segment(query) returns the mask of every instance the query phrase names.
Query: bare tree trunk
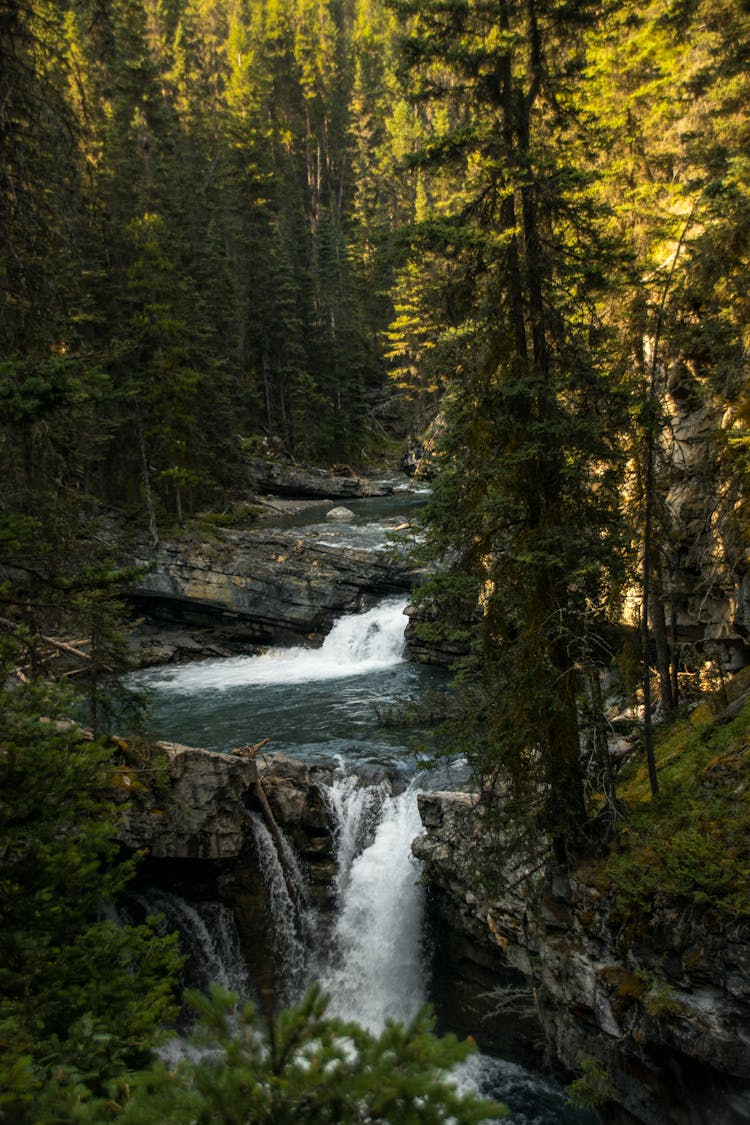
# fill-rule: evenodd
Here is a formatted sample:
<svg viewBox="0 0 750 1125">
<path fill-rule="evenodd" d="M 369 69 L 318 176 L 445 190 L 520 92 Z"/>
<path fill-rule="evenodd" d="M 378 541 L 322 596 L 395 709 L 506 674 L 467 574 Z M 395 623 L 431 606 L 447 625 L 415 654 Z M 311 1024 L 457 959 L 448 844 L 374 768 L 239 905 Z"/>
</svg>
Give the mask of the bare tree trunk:
<svg viewBox="0 0 750 1125">
<path fill-rule="evenodd" d="M 674 711 L 675 703 L 673 696 L 671 672 L 671 655 L 668 637 L 664 604 L 660 597 L 653 596 L 651 603 L 651 620 L 656 648 L 656 657 L 660 686 L 662 708 L 665 715 L 669 715 Z"/>
<path fill-rule="evenodd" d="M 150 537 L 154 550 L 158 550 L 159 540 L 149 473 L 144 434 L 142 425 L 139 402 L 136 398 L 136 414 L 139 444 L 141 457 L 143 486 L 148 518 Z"/>
</svg>

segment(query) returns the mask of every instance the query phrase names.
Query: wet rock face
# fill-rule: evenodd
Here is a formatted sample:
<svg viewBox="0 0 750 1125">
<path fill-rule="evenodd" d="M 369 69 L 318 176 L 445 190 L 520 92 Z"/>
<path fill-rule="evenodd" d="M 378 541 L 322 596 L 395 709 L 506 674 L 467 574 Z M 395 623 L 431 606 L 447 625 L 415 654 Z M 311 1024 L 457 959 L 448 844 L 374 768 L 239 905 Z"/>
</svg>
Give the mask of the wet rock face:
<svg viewBox="0 0 750 1125">
<path fill-rule="evenodd" d="M 172 743 L 158 743 L 161 756 L 155 759 L 147 788 L 140 783 L 137 772 L 121 771 L 123 786 L 130 789 L 133 797 L 126 808 L 119 836 L 124 844 L 134 849 L 147 848 L 152 856 L 159 859 L 199 859 L 222 860 L 237 857 L 242 851 L 245 840 L 245 808 L 249 793 L 258 776 L 256 763 L 231 756 Z"/>
<path fill-rule="evenodd" d="M 421 797 L 420 808 L 427 833 L 412 846 L 426 866 L 437 924 L 437 943 L 454 953 L 451 970 L 472 989 L 477 964 L 484 962 L 500 983 L 506 1019 L 520 1031 L 519 1018 L 527 1015 L 529 986 L 533 986 L 548 1048 L 564 1069 L 575 1074 L 585 1059 L 596 1059 L 608 1074 L 614 1098 L 601 1112 L 607 1125 L 740 1125 L 750 1120 L 750 923 L 725 923 L 708 913 L 701 916 L 666 906 L 648 917 L 622 917 L 611 897 L 588 885 L 584 878 L 558 874 L 543 855 L 522 861 L 492 857 L 494 893 L 486 892 L 482 854 L 487 840 L 475 796 L 439 792 Z"/>
<path fill-rule="evenodd" d="M 287 643 L 324 635 L 338 616 L 366 608 L 370 599 L 410 590 L 418 576 L 414 568 L 384 552 L 328 547 L 305 540 L 293 531 L 268 530 L 246 531 L 225 531 L 217 542 L 186 541 L 162 544 L 155 556 L 135 559 L 136 565 L 152 568 L 140 580 L 131 599 L 153 621 L 171 625 L 197 643 L 195 634 L 208 636 L 209 645 Z M 149 652 L 155 647 L 149 638 Z"/>
<path fill-rule="evenodd" d="M 533 896 L 524 894 L 526 880 L 535 880 L 530 864 L 521 865 L 512 878 L 514 885 L 502 910 L 491 914 L 493 904 L 482 888 L 484 859 L 475 829 L 481 815 L 475 794 L 455 792 L 422 793 L 418 798 L 420 815 L 427 832 L 413 841 L 412 853 L 424 863 L 428 878 L 428 915 L 433 936 L 432 992 L 439 1023 L 458 1032 L 474 1036 L 481 1048 L 536 1068 L 541 1064 L 543 1029 L 534 1005 L 532 959 L 537 952 L 531 937 Z"/>
</svg>

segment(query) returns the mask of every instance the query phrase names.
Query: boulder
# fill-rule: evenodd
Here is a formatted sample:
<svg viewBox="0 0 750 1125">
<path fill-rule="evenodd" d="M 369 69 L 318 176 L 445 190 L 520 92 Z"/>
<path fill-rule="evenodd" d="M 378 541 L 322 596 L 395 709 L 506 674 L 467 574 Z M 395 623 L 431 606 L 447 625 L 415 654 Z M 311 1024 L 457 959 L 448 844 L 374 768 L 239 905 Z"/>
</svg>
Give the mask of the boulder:
<svg viewBox="0 0 750 1125">
<path fill-rule="evenodd" d="M 342 506 L 338 506 L 326 512 L 326 518 L 330 520 L 337 520 L 346 521 L 354 518 L 354 512 L 347 508 Z"/>
</svg>

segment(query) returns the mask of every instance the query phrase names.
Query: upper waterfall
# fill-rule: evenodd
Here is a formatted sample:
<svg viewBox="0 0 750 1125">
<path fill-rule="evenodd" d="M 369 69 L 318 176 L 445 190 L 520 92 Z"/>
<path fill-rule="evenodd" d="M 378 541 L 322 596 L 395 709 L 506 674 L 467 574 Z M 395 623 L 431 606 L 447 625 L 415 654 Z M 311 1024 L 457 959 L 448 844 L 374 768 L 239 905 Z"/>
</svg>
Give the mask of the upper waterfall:
<svg viewBox="0 0 750 1125">
<path fill-rule="evenodd" d="M 320 648 L 297 646 L 277 649 L 258 656 L 226 658 L 148 672 L 146 678 L 149 686 L 178 693 L 187 693 L 209 689 L 220 690 L 239 686 L 289 684 L 340 679 L 384 670 L 402 662 L 407 598 L 389 598 L 366 612 L 346 615 L 338 619 Z"/>
</svg>

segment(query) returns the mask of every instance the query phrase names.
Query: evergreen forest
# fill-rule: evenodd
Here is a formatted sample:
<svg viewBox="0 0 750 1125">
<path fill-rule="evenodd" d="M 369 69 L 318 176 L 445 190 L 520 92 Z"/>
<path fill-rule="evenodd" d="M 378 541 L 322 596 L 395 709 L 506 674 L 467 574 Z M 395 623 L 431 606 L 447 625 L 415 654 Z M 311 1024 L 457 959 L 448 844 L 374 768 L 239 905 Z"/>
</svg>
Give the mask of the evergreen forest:
<svg viewBox="0 0 750 1125">
<path fill-rule="evenodd" d="M 150 1052 L 176 1015 L 179 957 L 175 941 L 151 924 L 119 927 L 104 913 L 138 866 L 119 855 L 108 718 L 125 655 L 126 544 L 159 542 L 205 516 L 220 521 L 253 491 L 253 462 L 262 458 L 356 474 L 397 467 L 408 444 L 424 446 L 431 486 L 421 558 L 437 567 L 416 596 L 425 641 L 452 640 L 463 654 L 450 712 L 435 733 L 435 747 L 466 754 L 488 804 L 502 791 L 525 841 L 548 838 L 561 868 L 592 847 L 611 847 L 625 894 L 644 902 L 654 889 L 620 840 L 625 808 L 608 753 L 601 684 L 614 661 L 641 706 L 639 798 L 645 810 L 630 834 L 679 841 L 684 811 L 659 760 L 658 721 L 679 722 L 688 681 L 723 688 L 723 668 L 678 639 L 678 625 L 709 590 L 681 585 L 685 529 L 667 497 L 674 482 L 676 409 L 719 417 L 696 475 L 717 499 L 706 535 L 723 567 L 746 573 L 750 516 L 750 9 L 744 0 L 0 0 L 0 745 L 0 1123 L 396 1121 L 480 1121 L 499 1111 L 444 1084 L 443 1072 L 470 1048 L 429 1036 L 427 1017 L 377 1038 L 329 1020 L 316 991 L 260 1035 L 255 1011 L 232 1012 L 230 997 L 194 997 L 206 1039 L 232 1062 L 223 1073 L 197 1063 L 176 1082 Z M 749 916 L 750 812 L 747 775 L 726 797 L 734 807 L 731 835 L 716 839 L 691 790 L 689 820 L 714 850 L 707 856 L 691 834 L 686 864 L 712 871 L 731 854 L 721 907 L 732 919 Z M 87 671 L 78 684 L 53 683 L 49 638 L 88 638 Z M 82 687 L 93 742 L 72 724 L 72 686 Z M 401 1061 L 399 1089 L 387 1086 L 393 1057 Z M 690 880 L 678 893 L 713 895 Z M 358 1042 L 359 1068 L 340 1044 Z"/>
</svg>

